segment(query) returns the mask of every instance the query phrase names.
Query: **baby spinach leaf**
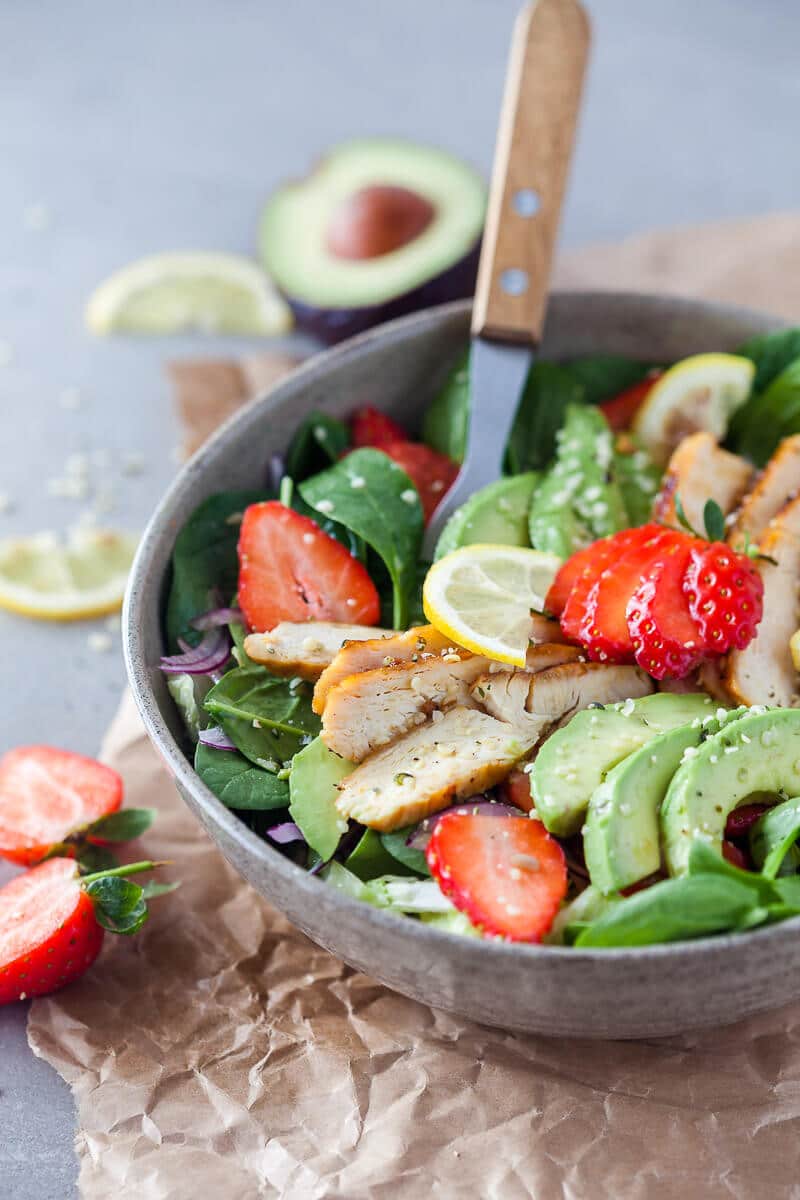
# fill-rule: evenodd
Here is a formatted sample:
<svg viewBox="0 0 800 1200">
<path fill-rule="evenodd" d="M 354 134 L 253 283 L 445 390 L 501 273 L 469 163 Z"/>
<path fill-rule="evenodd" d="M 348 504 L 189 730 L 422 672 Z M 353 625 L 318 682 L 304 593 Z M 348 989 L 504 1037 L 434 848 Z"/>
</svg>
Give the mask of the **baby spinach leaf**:
<svg viewBox="0 0 800 1200">
<path fill-rule="evenodd" d="M 344 862 L 345 867 L 364 881 L 368 881 L 378 876 L 389 874 L 410 874 L 414 873 L 391 854 L 383 843 L 383 836 L 371 829 L 366 829 L 356 846 Z"/>
<path fill-rule="evenodd" d="M 703 841 L 697 839 L 692 843 L 688 861 L 688 871 L 690 875 L 719 875 L 734 881 L 750 889 L 760 904 L 769 904 L 775 897 L 774 887 L 771 882 L 760 874 L 739 868 L 728 862 L 718 850 L 713 849 Z"/>
<path fill-rule="evenodd" d="M 390 574 L 393 591 L 393 623 L 395 628 L 407 627 L 410 600 L 415 588 L 423 529 L 422 508 L 416 490 L 405 472 L 382 452 L 374 449 L 358 449 L 326 471 L 304 482 L 300 487 L 301 496 L 318 513 L 331 517 L 361 538 L 379 554 Z"/>
<path fill-rule="evenodd" d="M 172 577 L 166 612 L 166 633 L 170 651 L 179 650 L 177 639 L 179 635 L 195 645 L 201 635 L 190 627 L 190 621 L 210 607 L 214 593 L 219 591 L 225 599 L 236 591 L 238 580 L 237 544 L 239 533 L 240 516 L 249 505 L 269 498 L 263 490 L 215 493 L 197 507 L 177 536 L 172 558 Z"/>
<path fill-rule="evenodd" d="M 469 350 L 459 361 L 441 391 L 427 409 L 422 425 L 422 440 L 432 448 L 458 462 L 463 462 L 466 450 L 469 422 L 470 387 L 469 374 Z"/>
<path fill-rule="evenodd" d="M 395 860 L 416 873 L 425 876 L 430 874 L 425 855 L 423 851 L 415 849 L 407 844 L 407 839 L 415 826 L 408 827 L 389 833 L 380 833 L 380 839 L 385 849 Z"/>
<path fill-rule="evenodd" d="M 599 404 L 611 399 L 644 379 L 653 368 L 653 364 L 643 362 L 616 355 L 592 355 L 570 361 L 563 365 L 578 384 L 582 387 L 584 402 L 591 404 Z"/>
<path fill-rule="evenodd" d="M 554 455 L 556 443 L 556 435 L 564 423 L 568 405 L 582 403 L 584 399 L 584 388 L 567 369 L 545 362 L 536 362 L 532 367 L 513 422 L 506 453 L 507 470 L 513 475 L 546 467 Z"/>
<path fill-rule="evenodd" d="M 732 424 L 729 442 L 736 451 L 748 458 L 757 466 L 764 466 L 781 440 L 800 431 L 800 357 L 792 362 L 772 380 L 763 392 L 755 393 L 737 413 Z"/>
<path fill-rule="evenodd" d="M 287 779 L 279 779 L 277 775 L 254 765 L 238 751 L 224 751 L 205 746 L 201 742 L 196 746 L 194 766 L 199 777 L 227 808 L 245 810 L 262 810 L 286 807 L 289 802 L 289 787 Z"/>
<path fill-rule="evenodd" d="M 320 721 L 311 708 L 312 687 L 301 679 L 288 680 L 271 675 L 264 667 L 255 664 L 228 671 L 206 696 L 205 707 L 219 723 L 241 753 L 257 765 L 267 770 L 280 771 L 302 747 L 309 736 L 314 737 L 319 731 Z"/>
<path fill-rule="evenodd" d="M 753 385 L 753 393 L 761 393 L 791 363 L 800 356 L 800 328 L 795 327 L 753 337 L 738 349 L 737 353 L 752 360 L 757 367 Z"/>
<path fill-rule="evenodd" d="M 313 411 L 295 432 L 286 455 L 286 472 L 296 483 L 322 470 L 339 459 L 342 453 L 349 448 L 351 440 L 347 425 L 342 421 L 323 413 Z"/>
<path fill-rule="evenodd" d="M 755 822 L 750 831 L 749 838 L 750 850 L 754 861 L 765 878 L 772 880 L 776 879 L 786 857 L 800 834 L 800 798 L 791 798 L 769 809 Z"/>
<path fill-rule="evenodd" d="M 347 821 L 338 814 L 335 803 L 338 793 L 337 784 L 354 770 L 354 764 L 342 758 L 327 748 L 320 738 L 316 738 L 293 758 L 289 784 L 290 799 L 289 810 L 292 819 L 300 829 L 309 846 L 325 861 L 332 857 L 347 826 Z"/>
</svg>

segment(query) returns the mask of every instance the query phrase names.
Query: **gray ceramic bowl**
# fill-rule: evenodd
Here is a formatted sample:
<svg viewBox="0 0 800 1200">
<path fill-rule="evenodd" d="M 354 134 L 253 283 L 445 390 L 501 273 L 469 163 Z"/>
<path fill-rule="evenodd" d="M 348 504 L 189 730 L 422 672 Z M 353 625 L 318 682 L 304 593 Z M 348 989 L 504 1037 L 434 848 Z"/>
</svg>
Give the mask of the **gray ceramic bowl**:
<svg viewBox="0 0 800 1200">
<path fill-rule="evenodd" d="M 648 1037 L 728 1023 L 753 1012 L 786 1003 L 800 993 L 800 918 L 753 933 L 636 950 L 583 951 L 463 939 L 353 901 L 302 871 L 251 832 L 197 778 L 185 753 L 185 739 L 157 665 L 162 649 L 161 618 L 173 542 L 184 521 L 199 502 L 217 490 L 261 485 L 270 453 L 283 450 L 298 422 L 313 408 L 343 416 L 362 403 L 374 404 L 414 426 L 468 337 L 469 307 L 460 302 L 396 321 L 317 357 L 229 422 L 182 470 L 146 530 L 134 565 L 126 603 L 125 648 L 130 681 L 148 733 L 173 774 L 181 794 L 228 859 L 254 887 L 312 939 L 346 961 L 408 996 L 487 1024 L 548 1034 L 614 1038 Z M 703 350 L 728 350 L 778 324 L 771 318 L 700 302 L 622 294 L 556 294 L 551 301 L 542 355 L 557 358 L 606 350 L 663 362 Z"/>
</svg>

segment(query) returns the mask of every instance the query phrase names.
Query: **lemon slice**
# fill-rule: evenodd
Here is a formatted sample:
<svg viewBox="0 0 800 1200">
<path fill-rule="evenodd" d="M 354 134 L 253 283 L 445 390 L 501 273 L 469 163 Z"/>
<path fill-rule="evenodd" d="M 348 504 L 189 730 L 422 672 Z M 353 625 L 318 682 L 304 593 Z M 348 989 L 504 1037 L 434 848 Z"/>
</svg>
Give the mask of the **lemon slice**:
<svg viewBox="0 0 800 1200">
<path fill-rule="evenodd" d="M 126 534 L 108 530 L 79 529 L 69 533 L 66 545 L 53 533 L 46 532 L 19 539 L 8 539 L 0 542 L 0 607 L 35 618 L 62 621 L 98 616 L 120 609 L 128 573 L 136 547 L 136 539 Z"/>
<path fill-rule="evenodd" d="M 561 564 L 556 556 L 531 549 L 502 545 L 473 544 L 454 551 L 436 562 L 428 572 L 423 589 L 423 607 L 429 622 L 459 645 L 499 661 L 521 666 L 525 665 L 531 626 L 531 610 L 542 611 L 546 594 Z"/>
<path fill-rule="evenodd" d="M 170 334 L 189 329 L 241 335 L 276 335 L 286 332 L 292 325 L 291 311 L 262 270 L 248 259 L 239 256 L 206 252 L 170 252 L 143 258 L 121 269 L 97 287 L 87 305 L 86 320 L 89 331 L 101 335 L 116 333 Z"/>
<path fill-rule="evenodd" d="M 650 390 L 634 421 L 634 431 L 659 465 L 664 465 L 679 442 L 688 435 L 701 431 L 710 432 L 718 441 L 724 437 L 731 417 L 746 401 L 750 393 L 756 367 L 750 359 L 725 353 L 706 353 L 689 357 L 675 364 L 660 377 Z"/>
</svg>

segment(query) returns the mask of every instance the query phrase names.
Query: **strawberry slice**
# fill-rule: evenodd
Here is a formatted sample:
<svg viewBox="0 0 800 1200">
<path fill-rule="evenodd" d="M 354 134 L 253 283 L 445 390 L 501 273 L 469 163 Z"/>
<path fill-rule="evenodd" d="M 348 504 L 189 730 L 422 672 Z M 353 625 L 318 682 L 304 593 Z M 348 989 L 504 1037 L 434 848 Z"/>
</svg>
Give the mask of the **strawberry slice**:
<svg viewBox="0 0 800 1200">
<path fill-rule="evenodd" d="M 425 524 L 429 522 L 435 510 L 442 498 L 455 481 L 460 469 L 459 464 L 453 460 L 422 444 L 409 441 L 394 441 L 380 448 L 404 470 L 411 480 L 419 494 L 423 509 Z"/>
<path fill-rule="evenodd" d="M 514 769 L 500 787 L 500 791 L 505 802 L 525 813 L 530 813 L 533 807 L 533 798 L 530 783 L 530 775 L 522 770 Z"/>
<path fill-rule="evenodd" d="M 110 768 L 84 756 L 46 746 L 34 745 L 10 750 L 0 760 L 0 856 L 27 867 L 41 861 L 70 834 L 120 809 L 124 786 L 119 775 Z"/>
<path fill-rule="evenodd" d="M 248 506 L 242 519 L 238 548 L 240 568 L 238 589 L 239 603 L 250 629 L 259 632 L 268 631 L 281 621 L 327 620 L 374 625 L 381 615 L 378 592 L 365 567 L 343 545 L 321 530 L 314 521 L 275 501 L 267 501 Z"/>
<path fill-rule="evenodd" d="M 696 539 L 684 539 L 665 547 L 662 555 L 644 575 L 629 600 L 626 613 L 628 628 L 633 643 L 636 663 L 656 679 L 685 678 L 708 654 L 698 626 L 692 618 L 684 591 L 684 577 L 695 547 L 702 544 Z"/>
<path fill-rule="evenodd" d="M 390 417 L 373 406 L 364 406 L 355 412 L 351 420 L 351 433 L 354 448 L 368 447 L 383 448 L 391 442 L 404 442 L 407 437 L 406 431 Z"/>
<path fill-rule="evenodd" d="M 638 383 L 633 385 L 599 406 L 613 432 L 622 432 L 631 429 L 636 414 L 659 377 L 664 372 L 656 370 L 648 374 L 646 378 Z"/>
<path fill-rule="evenodd" d="M 642 577 L 663 554 L 669 545 L 682 540 L 684 536 L 676 531 L 650 525 L 639 529 L 640 537 L 621 556 L 614 564 L 604 569 L 588 594 L 585 606 L 585 617 L 578 638 L 592 660 L 608 662 L 633 662 L 634 648 L 627 624 L 627 606 Z"/>
<path fill-rule="evenodd" d="M 550 928 L 567 890 L 567 869 L 563 851 L 539 821 L 524 816 L 501 818 L 452 811 L 442 816 L 435 827 L 426 851 L 428 867 L 445 895 L 484 933 L 512 941 L 538 942 Z"/>
<path fill-rule="evenodd" d="M 618 560 L 624 551 L 642 540 L 639 528 L 626 530 L 595 542 L 566 561 L 560 570 L 546 599 L 546 605 L 550 611 L 558 611 L 550 607 L 551 595 L 558 588 L 556 599 L 559 600 L 565 589 L 569 588 L 560 613 L 562 628 L 567 636 L 579 641 L 581 629 L 586 615 L 586 603 L 589 592 L 603 570 Z"/>
</svg>

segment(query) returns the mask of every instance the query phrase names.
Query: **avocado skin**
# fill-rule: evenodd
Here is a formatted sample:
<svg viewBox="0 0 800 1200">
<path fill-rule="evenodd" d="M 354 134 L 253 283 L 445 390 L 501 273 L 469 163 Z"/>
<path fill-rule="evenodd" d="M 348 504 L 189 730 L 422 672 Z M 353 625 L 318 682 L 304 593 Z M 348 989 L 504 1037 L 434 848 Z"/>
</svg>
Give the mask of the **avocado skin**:
<svg viewBox="0 0 800 1200">
<path fill-rule="evenodd" d="M 629 703 L 601 709 L 588 709 L 576 714 L 567 725 L 553 733 L 543 745 L 534 762 L 530 778 L 537 814 L 550 832 L 561 837 L 579 832 L 591 796 L 609 770 L 627 756 L 666 730 L 703 717 L 713 711 L 709 698 L 702 694 L 681 696 L 658 693 Z"/>
<path fill-rule="evenodd" d="M 692 840 L 699 838 L 721 853 L 725 827 L 729 814 L 755 792 L 773 793 L 786 798 L 800 794 L 800 709 L 768 709 L 758 706 L 705 741 L 694 755 L 676 771 L 662 806 L 660 824 L 667 868 L 671 875 L 686 874 Z"/>
<path fill-rule="evenodd" d="M 528 547 L 528 510 L 532 494 L 539 478 L 536 472 L 527 473 L 495 481 L 474 494 L 454 512 L 444 528 L 437 544 L 434 559 L 438 559 L 456 549 L 471 544 L 486 543 Z"/>
</svg>

